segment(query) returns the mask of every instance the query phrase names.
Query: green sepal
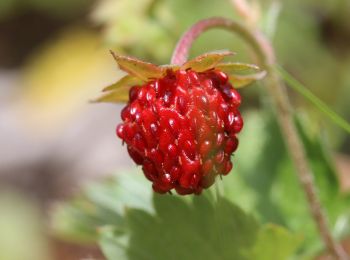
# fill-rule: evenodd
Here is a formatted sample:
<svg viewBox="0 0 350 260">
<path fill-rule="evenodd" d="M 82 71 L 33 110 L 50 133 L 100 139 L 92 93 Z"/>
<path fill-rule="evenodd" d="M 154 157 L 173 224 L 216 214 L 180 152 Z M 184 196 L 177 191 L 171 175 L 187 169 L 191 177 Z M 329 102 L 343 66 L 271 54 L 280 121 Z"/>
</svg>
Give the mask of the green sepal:
<svg viewBox="0 0 350 260">
<path fill-rule="evenodd" d="M 202 72 L 215 68 L 216 66 L 224 57 L 234 55 L 234 53 L 230 51 L 224 50 L 220 51 L 209 52 L 201 55 L 200 55 L 191 60 L 188 61 L 181 66 L 181 70 L 191 69 L 197 72 Z"/>
<path fill-rule="evenodd" d="M 222 63 L 218 64 L 215 68 L 228 74 L 239 72 L 249 71 L 253 70 L 254 71 L 259 71 L 260 69 L 257 65 L 238 62 L 228 62 L 226 63 Z"/>
<path fill-rule="evenodd" d="M 266 71 L 261 71 L 257 73 L 248 74 L 244 75 L 232 74 L 229 75 L 229 79 L 234 88 L 242 88 L 258 80 L 259 80 L 263 79 L 266 75 Z"/>
<path fill-rule="evenodd" d="M 111 53 L 118 64 L 121 70 L 122 70 L 137 78 L 141 79 L 139 80 L 147 81 L 151 79 L 160 78 L 164 76 L 166 72 L 166 69 L 162 68 L 151 63 L 145 62 L 135 58 L 127 56 L 118 55 L 111 51 Z"/>
<path fill-rule="evenodd" d="M 98 102 L 117 103 L 123 103 L 128 101 L 129 97 L 129 87 L 125 87 L 127 88 L 119 88 L 105 94 L 96 99 L 91 101 L 91 102 L 95 103 Z"/>
<path fill-rule="evenodd" d="M 121 88 L 129 88 L 136 85 L 141 85 L 144 81 L 141 80 L 135 77 L 130 75 L 127 75 L 123 77 L 118 81 L 104 88 L 103 91 L 104 92 L 115 90 Z"/>
</svg>

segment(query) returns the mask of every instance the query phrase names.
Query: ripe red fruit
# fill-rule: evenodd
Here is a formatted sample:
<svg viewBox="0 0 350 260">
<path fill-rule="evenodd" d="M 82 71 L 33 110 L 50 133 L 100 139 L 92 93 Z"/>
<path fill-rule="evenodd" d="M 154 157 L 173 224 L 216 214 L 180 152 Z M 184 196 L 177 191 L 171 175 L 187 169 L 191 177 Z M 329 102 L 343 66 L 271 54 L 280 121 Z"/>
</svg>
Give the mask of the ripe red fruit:
<svg viewBox="0 0 350 260">
<path fill-rule="evenodd" d="M 196 72 L 190 69 L 173 71 L 169 69 L 164 77 L 151 80 L 140 86 L 133 86 L 129 91 L 129 100 L 121 115 L 123 122 L 117 128 L 117 135 L 126 143 L 129 154 L 136 164 L 141 165 L 145 175 L 153 184 L 154 192 L 165 193 L 174 189 L 180 194 L 200 194 L 203 188 L 208 188 L 213 184 L 217 175 L 227 175 L 232 168 L 230 157 L 237 148 L 238 142 L 236 135 L 243 128 L 243 121 L 238 108 L 241 102 L 241 97 L 228 81 L 228 76 L 222 71 L 215 69 L 202 72 Z"/>
<path fill-rule="evenodd" d="M 159 66 L 128 56 L 118 55 L 111 52 L 120 69 L 128 74 L 116 82 L 103 89 L 104 94 L 94 101 L 99 102 L 128 102 L 121 113 L 122 123 L 117 128 L 117 135 L 126 143 L 128 152 L 137 165 L 141 165 L 146 178 L 152 182 L 154 191 L 161 193 L 170 192 L 173 188 L 180 194 L 200 194 L 203 189 L 211 186 L 214 182 L 217 175 L 226 175 L 232 170 L 232 164 L 230 158 L 233 152 L 237 149 L 238 141 L 236 135 L 243 128 L 243 121 L 238 109 L 242 100 L 236 89 L 232 87 L 231 82 L 236 88 L 245 86 L 264 77 L 266 73 L 262 71 L 255 65 L 236 62 L 220 62 L 227 56 L 234 55 L 229 51 L 215 51 L 200 55 L 182 64 L 174 64 Z"/>
</svg>

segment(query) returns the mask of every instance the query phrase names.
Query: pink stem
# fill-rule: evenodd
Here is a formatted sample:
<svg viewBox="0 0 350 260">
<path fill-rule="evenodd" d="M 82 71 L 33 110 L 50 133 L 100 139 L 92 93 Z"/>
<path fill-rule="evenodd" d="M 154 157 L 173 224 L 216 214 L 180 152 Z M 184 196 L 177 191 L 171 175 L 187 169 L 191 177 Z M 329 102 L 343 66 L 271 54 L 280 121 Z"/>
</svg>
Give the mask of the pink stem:
<svg viewBox="0 0 350 260">
<path fill-rule="evenodd" d="M 342 247 L 334 240 L 329 229 L 326 217 L 317 194 L 312 172 L 307 160 L 305 150 L 293 121 L 293 114 L 285 86 L 279 77 L 275 70 L 275 55 L 272 45 L 259 30 L 254 31 L 243 25 L 234 21 L 224 18 L 216 17 L 199 21 L 190 28 L 182 37 L 179 41 L 174 51 L 171 61 L 172 64 L 181 65 L 187 60 L 191 46 L 196 39 L 204 32 L 212 28 L 223 28 L 235 32 L 245 40 L 251 46 L 258 58 L 261 66 L 268 72 L 267 85 L 269 92 L 275 106 L 278 120 L 290 155 L 295 167 L 297 175 L 303 189 L 313 218 L 318 228 L 319 233 L 325 245 L 331 254 L 337 259 L 344 260 L 349 259 Z"/>
<path fill-rule="evenodd" d="M 220 28 L 236 32 L 248 42 L 252 47 L 258 55 L 261 60 L 269 59 L 269 63 L 274 62 L 274 53 L 272 47 L 259 31 L 251 32 L 241 24 L 235 21 L 227 19 L 220 17 L 215 17 L 202 20 L 193 25 L 189 30 L 184 33 L 178 42 L 173 52 L 173 55 L 171 60 L 171 64 L 181 65 L 187 60 L 189 55 L 189 51 L 194 42 L 201 34 L 210 29 L 215 28 Z M 265 52 L 269 53 L 266 57 Z"/>
</svg>

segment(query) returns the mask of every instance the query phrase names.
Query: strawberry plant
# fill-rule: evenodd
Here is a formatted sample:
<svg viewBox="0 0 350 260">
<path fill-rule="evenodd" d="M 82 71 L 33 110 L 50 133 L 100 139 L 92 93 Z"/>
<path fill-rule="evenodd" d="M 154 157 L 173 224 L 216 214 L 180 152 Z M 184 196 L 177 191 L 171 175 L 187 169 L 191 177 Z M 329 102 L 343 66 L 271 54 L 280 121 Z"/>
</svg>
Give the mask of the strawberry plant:
<svg viewBox="0 0 350 260">
<path fill-rule="evenodd" d="M 121 113 L 122 122 L 117 127 L 116 132 L 132 159 L 143 173 L 120 173 L 115 179 L 90 186 L 70 204 L 59 207 L 54 218 L 54 228 L 61 235 L 81 241 L 98 243 L 107 259 L 311 259 L 325 250 L 335 259 L 350 259 L 338 240 L 350 234 L 349 197 L 339 193 L 339 186 L 333 165 L 318 136 L 311 136 L 308 132 L 303 119 L 297 116 L 289 100 L 284 81 L 317 107 L 337 125 L 350 132 L 349 124 L 335 113 L 278 65 L 270 39 L 257 26 L 258 17 L 246 1 L 234 1 L 241 15 L 241 22 L 218 17 L 201 20 L 192 26 L 178 42 L 169 65 L 157 65 L 127 56 L 111 52 L 120 69 L 128 74 L 104 89 L 104 93 L 94 102 L 127 102 Z M 215 51 L 203 54 L 192 59 L 188 59 L 190 47 L 200 35 L 211 28 L 222 28 L 235 33 L 244 40 L 253 52 L 257 65 L 235 62 L 222 62 L 225 57 L 234 54 L 229 51 Z M 239 88 L 246 86 L 257 80 L 263 87 L 271 101 L 263 106 L 264 110 L 248 113 L 244 120 L 239 110 L 242 102 Z"/>
</svg>

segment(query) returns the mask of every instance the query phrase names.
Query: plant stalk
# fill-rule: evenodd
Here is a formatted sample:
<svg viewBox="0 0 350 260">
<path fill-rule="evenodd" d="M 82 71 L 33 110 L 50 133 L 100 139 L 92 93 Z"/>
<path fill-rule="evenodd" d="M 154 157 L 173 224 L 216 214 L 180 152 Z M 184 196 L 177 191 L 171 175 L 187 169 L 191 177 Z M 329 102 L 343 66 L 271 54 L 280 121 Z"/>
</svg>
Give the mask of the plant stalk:
<svg viewBox="0 0 350 260">
<path fill-rule="evenodd" d="M 195 24 L 182 36 L 177 45 L 172 56 L 171 63 L 181 65 L 187 60 L 190 48 L 195 40 L 204 32 L 212 28 L 222 28 L 234 32 L 244 39 L 251 47 L 254 51 L 257 57 L 260 66 L 267 71 L 267 82 L 268 90 L 273 101 L 279 124 L 286 143 L 287 148 L 296 169 L 297 175 L 307 199 L 311 214 L 317 226 L 320 235 L 326 247 L 335 259 L 344 260 L 349 259 L 344 250 L 334 239 L 331 234 L 324 211 L 317 194 L 312 172 L 309 165 L 304 148 L 293 120 L 293 115 L 290 102 L 286 91 L 286 87 L 279 77 L 275 69 L 276 61 L 274 51 L 272 46 L 265 36 L 258 30 L 255 31 L 244 25 L 229 19 L 217 17 L 199 21 Z"/>
</svg>

